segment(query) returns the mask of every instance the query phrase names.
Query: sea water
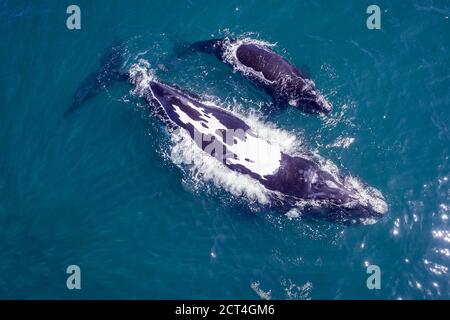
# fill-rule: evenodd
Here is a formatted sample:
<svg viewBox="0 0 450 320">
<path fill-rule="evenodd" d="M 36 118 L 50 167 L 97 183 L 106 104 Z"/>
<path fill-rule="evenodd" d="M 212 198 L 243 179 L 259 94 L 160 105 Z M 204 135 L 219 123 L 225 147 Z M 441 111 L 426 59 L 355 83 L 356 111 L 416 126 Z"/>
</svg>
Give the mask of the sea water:
<svg viewBox="0 0 450 320">
<path fill-rule="evenodd" d="M 0 298 L 29 298 L 220 299 L 449 299 L 450 223 L 450 149 L 450 7 L 448 1 L 376 1 L 381 10 L 381 29 L 369 30 L 366 25 L 368 1 L 124 1 L 0 1 Z M 360 178 L 383 193 L 390 208 L 385 217 L 373 225 L 350 227 L 331 222 L 311 220 L 294 211 L 285 216 L 267 209 L 249 195 L 260 196 L 257 186 L 245 185 L 248 181 L 223 177 L 223 189 L 205 174 L 218 175 L 214 166 L 202 161 L 203 168 L 193 170 L 182 163 L 188 149 L 169 136 L 156 118 L 151 116 L 145 104 L 130 93 L 131 86 L 121 83 L 104 90 L 71 117 L 62 117 L 82 80 L 98 68 L 103 51 L 115 40 L 124 40 L 127 48 L 127 66 L 145 58 L 159 80 L 179 85 L 231 110 L 238 110 L 287 150 L 294 147 L 310 151 L 332 161 L 345 172 Z M 183 43 L 219 37 L 244 35 L 275 45 L 273 49 L 310 74 L 319 89 L 334 106 L 329 117 L 308 116 L 292 108 L 279 112 L 268 112 L 269 97 L 213 56 L 196 54 L 172 64 L 174 48 Z M 75 3 L 81 10 L 81 30 L 68 30 L 66 8 Z M 68 290 L 66 269 L 73 264 L 81 269 L 81 290 Z M 381 289 L 368 289 L 368 266 L 379 266 Z"/>
</svg>

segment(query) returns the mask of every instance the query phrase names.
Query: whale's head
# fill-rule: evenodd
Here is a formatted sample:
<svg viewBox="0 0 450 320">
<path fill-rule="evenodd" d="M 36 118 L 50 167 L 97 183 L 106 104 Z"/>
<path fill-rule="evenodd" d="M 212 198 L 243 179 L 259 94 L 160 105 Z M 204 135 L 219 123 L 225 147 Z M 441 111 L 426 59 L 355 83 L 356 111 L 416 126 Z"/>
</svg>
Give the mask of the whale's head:
<svg viewBox="0 0 450 320">
<path fill-rule="evenodd" d="M 283 155 L 280 168 L 275 174 L 267 178 L 267 182 L 263 182 L 269 189 L 278 191 L 290 198 L 291 206 L 304 208 L 310 215 L 327 220 L 339 221 L 346 224 L 367 224 L 374 223 L 386 214 L 388 207 L 382 194 L 376 189 L 366 185 L 358 179 L 351 176 L 342 176 L 335 166 L 328 162 L 323 163 L 310 157 L 291 156 Z"/>
<path fill-rule="evenodd" d="M 332 109 L 332 105 L 326 100 L 327 99 L 315 90 L 311 90 L 305 91 L 300 90 L 296 93 L 296 97 L 288 101 L 289 105 L 297 108 L 306 113 L 315 114 L 326 115 L 330 113 Z"/>
<path fill-rule="evenodd" d="M 376 222 L 381 218 L 384 217 L 388 210 L 388 205 L 383 195 L 379 190 L 361 182 L 357 179 L 353 177 L 345 177 L 345 186 L 351 195 L 351 200 L 347 205 L 345 209 L 349 213 L 348 217 L 349 222 L 354 223 L 372 224 Z"/>
<path fill-rule="evenodd" d="M 318 195 L 320 199 L 325 199 L 333 210 L 333 220 L 339 220 L 346 224 L 371 224 L 375 223 L 385 215 L 388 210 L 388 206 L 383 196 L 380 191 L 361 182 L 357 179 L 353 177 L 345 177 L 333 175 L 326 171 L 319 169 L 316 173 L 316 180 L 313 184 L 314 193 Z M 330 218 L 330 212 L 326 213 Z"/>
<path fill-rule="evenodd" d="M 314 82 L 308 79 L 297 78 L 293 81 L 293 85 L 288 88 L 287 89 L 289 97 L 288 103 L 292 106 L 297 108 L 306 113 L 326 115 L 331 112 L 332 108 L 331 104 L 315 87 Z"/>
</svg>

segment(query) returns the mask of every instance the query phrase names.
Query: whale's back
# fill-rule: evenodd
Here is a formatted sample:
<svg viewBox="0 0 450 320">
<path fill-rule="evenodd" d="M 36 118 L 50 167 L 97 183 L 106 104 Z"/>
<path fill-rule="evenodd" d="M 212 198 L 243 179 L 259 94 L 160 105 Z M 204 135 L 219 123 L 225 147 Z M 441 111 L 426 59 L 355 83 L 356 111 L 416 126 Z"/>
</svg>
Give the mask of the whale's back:
<svg viewBox="0 0 450 320">
<path fill-rule="evenodd" d="M 282 57 L 268 48 L 264 48 L 254 44 L 241 44 L 236 51 L 236 57 L 239 61 L 241 63 L 247 67 L 252 69 L 256 72 L 261 72 L 268 81 L 278 81 L 284 77 L 290 77 L 295 78 L 300 76 L 300 72 Z"/>
</svg>

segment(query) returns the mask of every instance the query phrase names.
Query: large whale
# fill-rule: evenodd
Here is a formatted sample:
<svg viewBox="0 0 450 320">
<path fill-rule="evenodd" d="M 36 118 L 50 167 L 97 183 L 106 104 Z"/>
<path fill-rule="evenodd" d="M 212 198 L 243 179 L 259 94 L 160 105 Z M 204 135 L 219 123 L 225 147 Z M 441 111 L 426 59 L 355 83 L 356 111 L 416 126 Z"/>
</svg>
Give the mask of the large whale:
<svg viewBox="0 0 450 320">
<path fill-rule="evenodd" d="M 213 54 L 220 60 L 228 64 L 236 71 L 241 73 L 245 76 L 253 81 L 258 85 L 263 87 L 268 94 L 273 97 L 274 103 L 278 106 L 290 105 L 296 107 L 306 113 L 323 114 L 327 114 L 332 110 L 332 106 L 326 99 L 316 88 L 314 82 L 307 77 L 297 68 L 267 46 L 263 42 L 247 38 L 233 39 L 225 38 L 223 39 L 214 39 L 196 42 L 178 49 L 179 56 L 187 55 L 191 52 L 199 52 Z"/>
<path fill-rule="evenodd" d="M 238 116 L 217 105 L 202 102 L 198 96 L 148 77 L 142 69 L 135 66 L 130 70 L 130 80 L 139 90 L 139 95 L 147 101 L 152 111 L 160 118 L 170 131 L 179 130 L 186 132 L 198 148 L 203 151 L 205 157 L 211 157 L 232 171 L 248 176 L 257 181 L 269 191 L 272 206 L 285 209 L 294 208 L 300 204 L 307 204 L 305 211 L 330 219 L 348 222 L 370 223 L 383 216 L 387 209 L 383 196 L 375 189 L 368 187 L 362 192 L 347 182 L 345 178 L 328 170 L 319 162 L 311 158 L 286 154 L 277 146 L 256 134 L 256 130 Z"/>
</svg>

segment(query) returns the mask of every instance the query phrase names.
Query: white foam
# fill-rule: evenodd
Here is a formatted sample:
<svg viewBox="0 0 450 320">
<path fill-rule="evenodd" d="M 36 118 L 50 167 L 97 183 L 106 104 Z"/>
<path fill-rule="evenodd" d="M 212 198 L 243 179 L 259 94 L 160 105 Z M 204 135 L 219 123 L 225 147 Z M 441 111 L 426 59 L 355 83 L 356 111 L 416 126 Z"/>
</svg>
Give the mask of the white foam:
<svg viewBox="0 0 450 320">
<path fill-rule="evenodd" d="M 332 147 L 338 147 L 347 148 L 351 145 L 352 145 L 355 140 L 355 138 L 351 137 L 345 137 L 341 138 L 338 138 L 334 143 L 329 146 Z"/>
<path fill-rule="evenodd" d="M 299 209 L 300 208 L 293 208 L 291 209 L 285 214 L 287 218 L 291 219 L 289 220 L 294 219 L 300 217 L 301 213 Z"/>
<path fill-rule="evenodd" d="M 310 295 L 313 288 L 313 284 L 309 281 L 307 282 L 303 285 L 298 285 L 294 283 L 293 283 L 291 279 L 282 279 L 281 284 L 284 288 L 285 293 L 286 295 L 286 299 L 291 300 L 311 300 L 311 299 Z"/>
<path fill-rule="evenodd" d="M 271 298 L 271 290 L 265 291 L 261 289 L 259 280 L 255 282 L 251 283 L 251 287 L 260 298 L 266 300 L 270 300 Z"/>
<path fill-rule="evenodd" d="M 223 57 L 224 61 L 230 64 L 234 69 L 234 71 L 239 71 L 248 76 L 254 76 L 263 82 L 270 84 L 275 83 L 275 81 L 271 81 L 264 76 L 262 72 L 257 71 L 242 64 L 237 57 L 237 49 L 242 45 L 248 44 L 252 44 L 257 46 L 263 50 L 268 50 L 267 48 L 273 47 L 276 45 L 270 43 L 259 40 L 248 38 L 242 38 L 232 41 L 226 37 L 223 42 L 223 46 L 224 50 Z"/>
<path fill-rule="evenodd" d="M 150 82 L 155 78 L 153 70 L 150 67 L 150 63 L 144 59 L 139 59 L 137 63 L 133 64 L 130 68 L 129 72 L 130 82 L 134 84 L 135 88 L 131 93 L 135 95 L 142 96 L 145 91 L 149 86 Z"/>
</svg>

